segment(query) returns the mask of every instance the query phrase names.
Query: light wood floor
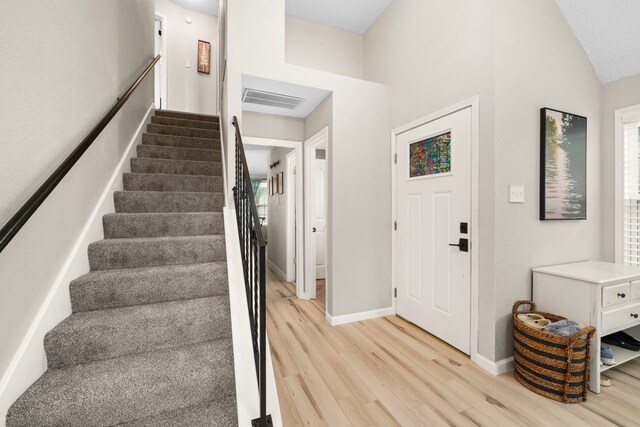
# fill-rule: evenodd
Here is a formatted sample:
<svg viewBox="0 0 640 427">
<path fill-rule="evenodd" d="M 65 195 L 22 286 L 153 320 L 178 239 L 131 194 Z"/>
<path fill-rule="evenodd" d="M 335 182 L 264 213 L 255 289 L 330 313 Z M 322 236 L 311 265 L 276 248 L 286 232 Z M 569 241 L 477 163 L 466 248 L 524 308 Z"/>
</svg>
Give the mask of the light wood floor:
<svg viewBox="0 0 640 427">
<path fill-rule="evenodd" d="M 266 278 L 266 298 L 267 302 L 290 298 L 296 297 L 296 285 L 293 283 L 284 281 L 269 269 L 267 267 Z"/>
<path fill-rule="evenodd" d="M 319 309 L 323 312 L 325 312 L 325 306 L 326 294 L 325 296 L 326 280 L 324 279 L 320 279 L 316 281 L 316 298 L 310 301 Z"/>
<path fill-rule="evenodd" d="M 615 384 L 599 395 L 589 394 L 587 403 L 567 405 L 544 398 L 529 391 L 516 382 L 510 373 L 494 378 L 474 365 L 467 357 L 403 319 L 393 316 L 334 327 L 326 323 L 323 312 L 310 302 L 292 298 L 269 302 L 267 308 L 267 324 L 282 415 L 285 426 L 309 425 L 314 426 L 414 425 L 461 426 L 609 426 L 613 425 L 640 426 L 640 361 L 607 372 Z"/>
</svg>

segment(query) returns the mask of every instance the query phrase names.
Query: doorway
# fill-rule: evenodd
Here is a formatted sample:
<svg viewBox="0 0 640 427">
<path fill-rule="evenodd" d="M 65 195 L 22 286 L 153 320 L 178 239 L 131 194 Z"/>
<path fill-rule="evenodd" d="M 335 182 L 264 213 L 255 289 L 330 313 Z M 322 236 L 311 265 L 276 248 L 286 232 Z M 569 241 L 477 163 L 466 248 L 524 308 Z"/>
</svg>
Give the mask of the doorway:
<svg viewBox="0 0 640 427">
<path fill-rule="evenodd" d="M 167 76 L 166 39 L 167 35 L 166 28 L 166 16 L 155 12 L 154 25 L 154 56 L 161 55 L 161 58 L 154 68 L 154 103 L 156 109 L 167 109 Z"/>
<path fill-rule="evenodd" d="M 477 266 L 474 260 L 477 256 L 477 161 L 477 97 L 395 130 L 392 145 L 394 157 L 394 246 L 393 269 L 396 298 L 396 314 L 412 322 L 473 358 L 477 352 L 477 322 L 471 320 L 477 317 Z"/>
<path fill-rule="evenodd" d="M 305 190 L 304 194 L 305 206 L 305 238 L 306 269 L 307 297 L 324 312 L 326 311 L 327 245 L 328 186 L 327 181 L 328 141 L 328 129 L 326 127 L 305 142 Z"/>
</svg>

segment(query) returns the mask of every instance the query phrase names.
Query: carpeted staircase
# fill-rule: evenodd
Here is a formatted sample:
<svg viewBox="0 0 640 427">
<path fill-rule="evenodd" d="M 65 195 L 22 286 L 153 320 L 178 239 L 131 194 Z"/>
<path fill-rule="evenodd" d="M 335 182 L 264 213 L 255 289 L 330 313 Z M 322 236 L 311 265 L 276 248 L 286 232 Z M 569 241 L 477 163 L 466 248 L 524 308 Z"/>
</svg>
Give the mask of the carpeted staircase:
<svg viewBox="0 0 640 427">
<path fill-rule="evenodd" d="M 11 407 L 7 416 L 7 426 L 237 426 L 234 372 L 224 234 L 222 165 L 217 117 L 157 110 L 131 163 L 131 173 L 124 174 L 124 190 L 114 195 L 116 213 L 103 217 L 105 239 L 91 244 L 88 249 L 90 272 L 69 284 L 73 313 L 47 334 L 44 341 L 49 369 Z"/>
</svg>

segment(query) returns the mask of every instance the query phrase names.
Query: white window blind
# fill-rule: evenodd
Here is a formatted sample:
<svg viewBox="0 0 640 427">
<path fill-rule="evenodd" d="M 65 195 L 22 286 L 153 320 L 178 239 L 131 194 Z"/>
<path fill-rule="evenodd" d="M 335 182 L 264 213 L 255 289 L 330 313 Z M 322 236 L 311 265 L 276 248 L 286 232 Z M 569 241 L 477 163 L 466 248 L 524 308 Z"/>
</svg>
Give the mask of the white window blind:
<svg viewBox="0 0 640 427">
<path fill-rule="evenodd" d="M 623 162 L 624 188 L 624 263 L 631 265 L 640 265 L 640 158 L 639 160 L 640 152 L 639 140 L 640 130 L 640 122 L 624 123 L 624 158 Z"/>
</svg>

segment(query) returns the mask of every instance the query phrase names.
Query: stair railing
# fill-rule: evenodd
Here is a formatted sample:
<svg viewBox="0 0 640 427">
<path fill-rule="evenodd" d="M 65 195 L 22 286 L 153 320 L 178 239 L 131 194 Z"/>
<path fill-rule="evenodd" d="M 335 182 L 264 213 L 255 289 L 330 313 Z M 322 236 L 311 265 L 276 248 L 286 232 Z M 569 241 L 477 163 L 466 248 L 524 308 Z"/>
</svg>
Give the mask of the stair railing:
<svg viewBox="0 0 640 427">
<path fill-rule="evenodd" d="M 233 191 L 239 235 L 250 324 L 258 384 L 260 404 L 260 417 L 251 421 L 253 426 L 267 427 L 272 425 L 271 416 L 266 414 L 266 395 L 267 391 L 266 376 L 266 358 L 267 354 L 266 329 L 266 244 L 263 237 L 248 168 L 239 124 L 237 119 L 234 115 L 232 124 L 235 128 L 235 184 Z"/>
<path fill-rule="evenodd" d="M 119 111 L 144 79 L 151 71 L 160 59 L 162 55 L 157 55 L 124 93 L 119 97 L 114 105 L 110 109 L 84 138 L 80 143 L 45 181 L 19 209 L 0 230 L 0 253 L 4 249 L 57 186 L 77 162 Z"/>
</svg>

